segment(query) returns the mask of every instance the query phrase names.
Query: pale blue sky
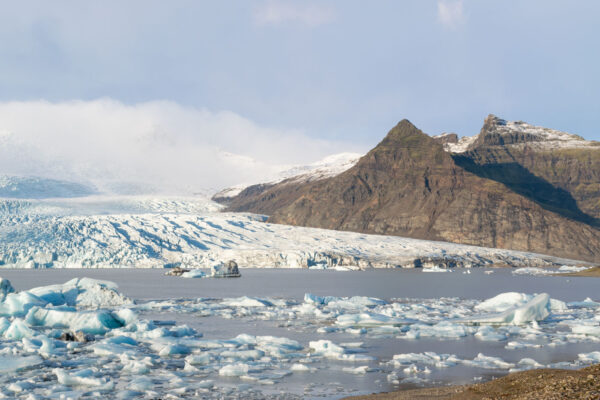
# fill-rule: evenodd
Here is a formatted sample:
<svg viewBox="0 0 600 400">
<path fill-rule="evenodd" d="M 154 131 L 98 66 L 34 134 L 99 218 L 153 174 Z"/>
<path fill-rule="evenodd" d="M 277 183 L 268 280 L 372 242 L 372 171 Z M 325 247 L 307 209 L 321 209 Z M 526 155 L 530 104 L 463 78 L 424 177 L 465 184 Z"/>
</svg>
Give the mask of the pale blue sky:
<svg viewBox="0 0 600 400">
<path fill-rule="evenodd" d="M 91 100 L 107 97 L 129 104 L 165 99 L 184 106 L 218 111 L 229 110 L 262 126 L 300 131 L 314 138 L 353 143 L 365 149 L 378 142 L 396 122 L 405 117 L 430 134 L 452 131 L 469 136 L 478 132 L 487 113 L 580 134 L 586 138 L 600 140 L 600 23 L 600 2 L 593 0 L 539 0 L 522 1 L 454 0 L 372 1 L 152 1 L 42 1 L 5 2 L 0 18 L 0 101 L 64 100 Z"/>
</svg>

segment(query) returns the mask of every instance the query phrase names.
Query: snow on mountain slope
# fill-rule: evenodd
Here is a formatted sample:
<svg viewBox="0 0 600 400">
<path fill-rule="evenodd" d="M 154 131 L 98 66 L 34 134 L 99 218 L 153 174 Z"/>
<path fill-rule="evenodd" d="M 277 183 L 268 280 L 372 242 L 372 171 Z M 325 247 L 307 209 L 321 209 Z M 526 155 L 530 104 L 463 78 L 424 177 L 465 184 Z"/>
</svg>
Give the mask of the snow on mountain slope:
<svg viewBox="0 0 600 400">
<path fill-rule="evenodd" d="M 536 266 L 562 262 L 552 258 L 534 254 L 388 236 L 380 236 L 264 223 L 264 217 L 251 214 L 215 213 L 221 206 L 204 199 L 176 198 L 159 199 L 145 198 L 117 198 L 101 199 L 93 198 L 52 201 L 29 201 L 7 200 L 0 202 L 0 266 L 26 268 L 133 267 L 160 268 L 166 265 L 181 262 L 190 267 L 207 267 L 216 262 L 235 258 L 241 267 L 280 267 L 285 268 L 349 266 L 353 268 L 435 266 L 473 266 L 500 263 L 522 266 Z"/>
<path fill-rule="evenodd" d="M 362 155 L 358 153 L 340 153 L 326 157 L 319 161 L 307 165 L 285 166 L 280 167 L 269 177 L 265 177 L 263 182 L 246 183 L 233 186 L 220 191 L 213 196 L 216 198 L 228 198 L 236 196 L 247 187 L 258 183 L 275 184 L 287 180 L 291 183 L 308 182 L 323 179 L 337 175 L 347 170 L 356 164 Z"/>
<path fill-rule="evenodd" d="M 59 198 L 67 198 L 87 196 L 94 194 L 96 192 L 94 188 L 78 183 L 66 181 L 36 177 L 27 177 L 0 175 L 0 197 L 9 198 L 32 199 Z"/>
<path fill-rule="evenodd" d="M 456 143 L 449 142 L 444 144 L 445 151 L 456 153 L 462 153 L 481 143 L 496 145 L 502 145 L 521 148 L 527 146 L 534 149 L 543 150 L 570 148 L 585 148 L 600 149 L 600 142 L 589 141 L 577 135 L 548 128 L 532 125 L 522 121 L 507 121 L 494 115 L 489 115 L 486 119 L 482 130 L 478 135 L 467 137 L 462 137 Z"/>
</svg>

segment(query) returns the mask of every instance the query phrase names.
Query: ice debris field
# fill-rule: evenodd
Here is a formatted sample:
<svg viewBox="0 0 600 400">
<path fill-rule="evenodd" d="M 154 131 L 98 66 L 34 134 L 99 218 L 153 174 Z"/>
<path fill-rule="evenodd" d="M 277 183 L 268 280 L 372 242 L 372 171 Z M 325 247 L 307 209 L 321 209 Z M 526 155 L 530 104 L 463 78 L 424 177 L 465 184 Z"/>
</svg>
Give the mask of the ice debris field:
<svg viewBox="0 0 600 400">
<path fill-rule="evenodd" d="M 526 267 L 573 264 L 569 261 L 536 254 L 439 242 L 280 225 L 265 223 L 266 217 L 252 214 L 221 213 L 222 206 L 201 197 L 126 197 L 90 196 L 70 199 L 0 199 L 0 268 L 160 268 L 181 263 L 185 268 L 208 267 L 222 260 L 235 260 L 241 268 L 309 268 L 318 269 L 337 268 L 343 270 L 353 269 L 407 267 L 441 268 L 482 266 L 498 264 Z"/>
<path fill-rule="evenodd" d="M 484 371 L 495 374 L 545 367 L 576 368 L 600 361 L 600 351 L 579 352 L 566 362 L 548 362 L 526 355 L 532 349 L 544 351 L 575 344 L 595 348 L 600 347 L 600 303 L 590 299 L 567 303 L 546 294 L 502 293 L 483 301 L 458 298 L 429 299 L 319 296 L 308 293 L 301 299 L 259 297 L 209 298 L 182 298 L 166 300 L 137 301 L 124 296 L 113 282 L 76 277 L 63 284 L 38 287 L 17 292 L 7 279 L 0 280 L 0 398 L 189 398 L 193 397 L 212 398 L 334 398 L 367 391 L 388 390 L 411 384 L 439 384 L 454 371 L 462 370 L 467 379 L 480 379 Z M 488 344 L 499 344 L 506 358 L 484 352 L 468 357 L 453 352 L 416 351 L 395 353 L 377 349 L 377 339 L 408 344 L 411 349 L 434 348 L 431 341 L 478 342 L 483 349 Z M 238 324 L 243 329 L 257 329 L 271 334 L 243 333 L 230 337 L 231 328 L 213 331 L 210 338 L 203 336 L 203 330 L 219 325 L 219 321 Z"/>
</svg>

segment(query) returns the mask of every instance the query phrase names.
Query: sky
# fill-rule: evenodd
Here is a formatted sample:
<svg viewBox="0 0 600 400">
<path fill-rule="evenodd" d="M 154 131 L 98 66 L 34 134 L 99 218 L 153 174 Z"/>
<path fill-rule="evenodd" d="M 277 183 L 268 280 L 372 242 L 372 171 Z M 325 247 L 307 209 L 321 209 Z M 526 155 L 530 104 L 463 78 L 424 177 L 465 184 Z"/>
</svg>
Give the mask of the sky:
<svg viewBox="0 0 600 400">
<path fill-rule="evenodd" d="M 600 53 L 598 49 L 600 2 L 593 0 L 561 1 L 421 0 L 337 1 L 247 0 L 242 2 L 185 0 L 23 1 L 6 3 L 0 16 L 0 145 L 1 173 L 64 175 L 118 175 L 122 180 L 167 179 L 176 175 L 179 180 L 214 187 L 257 178 L 268 165 L 312 162 L 332 153 L 344 151 L 364 152 L 378 143 L 399 120 L 407 118 L 427 133 L 457 132 L 460 136 L 477 134 L 487 113 L 575 133 L 589 139 L 600 140 Z"/>
</svg>

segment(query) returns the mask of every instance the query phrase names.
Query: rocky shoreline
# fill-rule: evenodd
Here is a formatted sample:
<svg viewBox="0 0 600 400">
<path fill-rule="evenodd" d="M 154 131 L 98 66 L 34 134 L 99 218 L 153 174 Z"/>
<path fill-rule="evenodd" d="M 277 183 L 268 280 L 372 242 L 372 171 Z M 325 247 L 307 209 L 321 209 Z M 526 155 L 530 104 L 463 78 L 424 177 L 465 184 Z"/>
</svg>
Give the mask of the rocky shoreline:
<svg viewBox="0 0 600 400">
<path fill-rule="evenodd" d="M 548 369 L 532 370 L 515 373 L 484 383 L 468 385 L 418 389 L 351 397 L 345 399 L 360 400 L 427 400 L 431 399 L 442 400 L 468 400 L 499 399 L 522 400 L 544 400 L 565 399 L 596 400 L 600 398 L 600 363 L 592 366 L 576 370 Z"/>
</svg>

